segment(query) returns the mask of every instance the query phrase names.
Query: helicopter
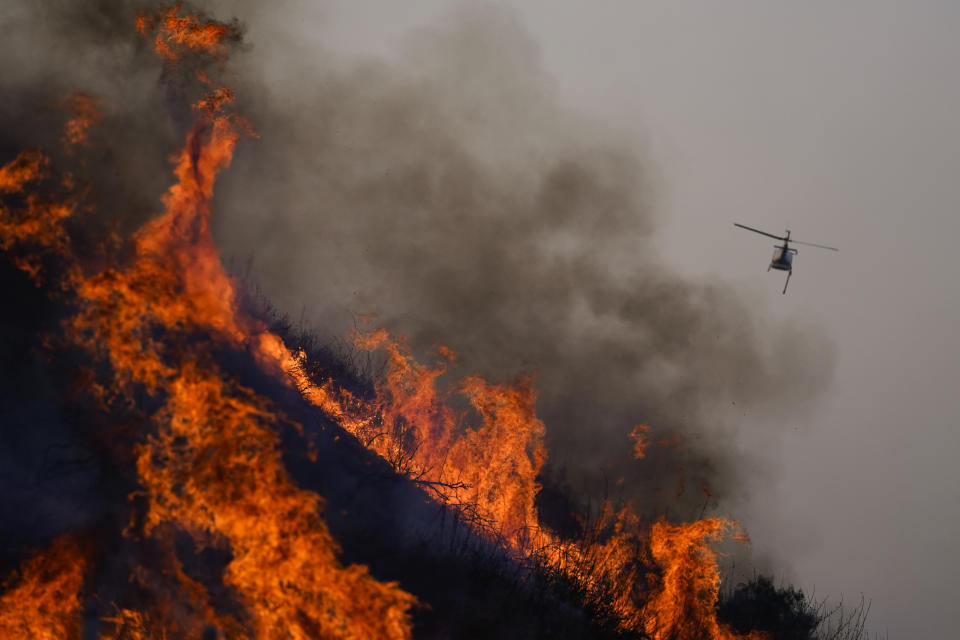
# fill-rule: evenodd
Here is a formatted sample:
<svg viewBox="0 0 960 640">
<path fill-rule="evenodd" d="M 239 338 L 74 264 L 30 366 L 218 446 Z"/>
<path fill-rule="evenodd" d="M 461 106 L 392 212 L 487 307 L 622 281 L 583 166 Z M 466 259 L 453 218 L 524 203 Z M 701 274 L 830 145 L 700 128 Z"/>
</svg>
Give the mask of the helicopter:
<svg viewBox="0 0 960 640">
<path fill-rule="evenodd" d="M 792 274 L 792 263 L 793 257 L 799 252 L 789 246 L 790 242 L 835 251 L 840 251 L 837 248 L 813 243 L 791 240 L 791 231 L 787 228 L 785 236 L 778 236 L 744 225 L 737 223 L 733 223 L 736 226 L 783 242 L 783 245 L 775 245 L 776 250 L 768 267 L 768 271 L 772 269 L 787 271 L 788 273 L 784 288 L 782 293 L 785 294 Z"/>
</svg>

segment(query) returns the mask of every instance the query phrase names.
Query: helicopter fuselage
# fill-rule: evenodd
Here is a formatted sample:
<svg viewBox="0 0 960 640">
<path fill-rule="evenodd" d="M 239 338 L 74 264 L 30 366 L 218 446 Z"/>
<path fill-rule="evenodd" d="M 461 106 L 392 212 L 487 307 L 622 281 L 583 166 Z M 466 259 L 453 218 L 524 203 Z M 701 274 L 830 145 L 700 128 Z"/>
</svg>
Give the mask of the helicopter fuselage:
<svg viewBox="0 0 960 640">
<path fill-rule="evenodd" d="M 773 269 L 787 271 L 792 271 L 792 259 L 797 250 L 790 248 L 788 246 L 777 246 L 770 264 L 768 268 Z"/>
</svg>

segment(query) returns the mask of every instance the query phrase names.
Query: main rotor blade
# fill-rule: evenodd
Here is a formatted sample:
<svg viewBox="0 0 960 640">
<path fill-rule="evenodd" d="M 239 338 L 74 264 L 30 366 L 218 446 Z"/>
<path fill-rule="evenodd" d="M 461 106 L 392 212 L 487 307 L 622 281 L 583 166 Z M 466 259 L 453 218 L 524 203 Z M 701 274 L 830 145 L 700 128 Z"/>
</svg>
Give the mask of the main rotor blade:
<svg viewBox="0 0 960 640">
<path fill-rule="evenodd" d="M 735 226 L 758 233 L 762 235 L 770 237 L 779 240 L 785 240 L 788 238 L 784 237 L 778 236 L 750 227 L 738 223 L 734 223 Z"/>
<path fill-rule="evenodd" d="M 798 241 L 791 239 L 789 242 L 799 244 L 821 248 L 835 251 L 839 251 L 838 248 L 822 245 L 806 242 Z"/>
</svg>

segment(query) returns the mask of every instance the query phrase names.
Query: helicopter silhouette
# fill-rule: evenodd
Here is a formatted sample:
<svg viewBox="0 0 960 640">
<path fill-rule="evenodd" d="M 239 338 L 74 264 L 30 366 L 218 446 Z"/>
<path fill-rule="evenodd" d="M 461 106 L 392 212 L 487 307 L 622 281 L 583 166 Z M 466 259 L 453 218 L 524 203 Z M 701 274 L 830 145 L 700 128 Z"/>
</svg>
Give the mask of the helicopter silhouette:
<svg viewBox="0 0 960 640">
<path fill-rule="evenodd" d="M 768 267 L 768 271 L 774 269 L 788 272 L 784 288 L 782 293 L 785 294 L 792 274 L 793 267 L 792 263 L 794 255 L 798 254 L 797 250 L 789 246 L 790 242 L 835 251 L 840 251 L 837 248 L 813 243 L 791 240 L 791 231 L 787 228 L 785 236 L 778 236 L 744 225 L 738 223 L 734 223 L 735 226 L 778 240 L 782 241 L 784 245 L 775 245 L 776 250 Z"/>
</svg>

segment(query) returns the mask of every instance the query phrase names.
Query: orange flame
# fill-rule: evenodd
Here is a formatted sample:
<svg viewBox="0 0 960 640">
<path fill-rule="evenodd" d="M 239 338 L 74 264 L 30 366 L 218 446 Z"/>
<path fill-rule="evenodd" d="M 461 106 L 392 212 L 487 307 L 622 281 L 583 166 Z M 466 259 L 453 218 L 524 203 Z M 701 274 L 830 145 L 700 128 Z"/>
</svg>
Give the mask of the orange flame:
<svg viewBox="0 0 960 640">
<path fill-rule="evenodd" d="M 80 637 L 82 622 L 82 605 L 79 594 L 82 587 L 88 563 L 86 555 L 74 537 L 67 535 L 55 539 L 50 548 L 25 562 L 15 579 L 9 579 L 3 586 L 4 592 L 0 599 L 0 638 L 28 638 L 42 640 L 57 640 Z"/>
<path fill-rule="evenodd" d="M 321 501 L 315 494 L 296 488 L 285 471 L 278 449 L 278 435 L 269 427 L 278 420 L 251 391 L 227 388 L 222 376 L 186 363 L 167 388 L 171 396 L 159 418 L 160 430 L 140 451 L 137 467 L 150 501 L 146 532 L 169 521 L 214 540 L 224 539 L 234 555 L 224 575 L 224 583 L 235 588 L 253 619 L 251 638 L 301 637 L 406 638 L 409 634 L 406 611 L 415 600 L 394 585 L 374 581 L 362 566 L 342 567 L 336 559 L 338 548 L 319 516 Z"/>
<path fill-rule="evenodd" d="M 639 460 L 644 458 L 647 450 L 650 445 L 649 436 L 651 428 L 647 425 L 640 424 L 635 426 L 629 435 L 634 442 L 634 458 Z"/>
<path fill-rule="evenodd" d="M 136 26 L 139 33 L 144 36 L 156 30 L 155 42 L 155 52 L 169 62 L 175 62 L 188 53 L 205 53 L 216 58 L 226 59 L 229 51 L 223 41 L 237 38 L 237 27 L 208 20 L 197 14 L 179 16 L 183 3 L 179 2 L 165 10 L 152 15 L 141 13 L 136 17 Z"/>
<path fill-rule="evenodd" d="M 26 183 L 45 177 L 49 161 L 40 151 L 26 151 L 20 153 L 15 159 L 0 168 L 0 193 L 12 193 L 19 192 Z"/>
<path fill-rule="evenodd" d="M 13 247 L 27 245 L 32 250 L 11 255 L 12 261 L 38 285 L 43 284 L 44 256 L 51 253 L 61 255 L 68 251 L 68 239 L 61 222 L 75 211 L 71 202 L 61 202 L 39 197 L 34 191 L 33 186 L 49 177 L 49 159 L 38 151 L 26 151 L 20 153 L 16 158 L 0 168 L 0 196 L 7 194 L 21 196 L 8 203 L 0 199 L 0 249 L 10 251 Z M 70 274 L 65 278 L 69 279 L 75 274 Z"/>
<path fill-rule="evenodd" d="M 476 375 L 462 382 L 461 389 L 484 420 L 478 428 L 468 430 L 465 436 L 458 439 L 450 451 L 447 475 L 452 477 L 454 472 L 470 488 L 466 493 L 466 502 L 476 504 L 479 514 L 495 523 L 495 530 L 509 540 L 521 541 L 531 531 L 539 528 L 538 517 L 534 503 L 540 488 L 536 478 L 546 459 L 546 451 L 543 442 L 545 427 L 535 415 L 535 391 L 531 379 L 522 379 L 512 385 L 493 385 Z"/>
<path fill-rule="evenodd" d="M 65 125 L 65 129 L 62 139 L 62 143 L 69 153 L 76 147 L 85 143 L 90 129 L 101 119 L 100 100 L 83 92 L 75 92 L 65 100 L 66 107 L 73 115 Z"/>
<path fill-rule="evenodd" d="M 722 538 L 729 530 L 737 528 L 734 522 L 718 518 L 707 518 L 690 524 L 674 525 L 660 521 L 651 530 L 650 548 L 654 558 L 661 568 L 660 588 L 646 604 L 646 630 L 654 639 L 699 640 L 734 640 L 742 637 L 717 622 L 715 614 L 720 582 L 715 553 L 707 542 Z M 746 637 L 759 640 L 767 636 L 760 633 L 753 633 Z"/>
<path fill-rule="evenodd" d="M 447 407 L 437 387 L 437 378 L 446 371 L 442 364 L 432 368 L 418 364 L 404 345 L 382 329 L 354 336 L 356 345 L 365 350 L 384 349 L 388 355 L 385 385 L 378 388 L 377 420 L 353 421 L 354 433 L 372 449 L 417 479 L 429 484 L 446 502 L 465 509 L 490 532 L 503 537 L 512 547 L 522 546 L 529 532 L 539 527 L 534 501 L 540 488 L 535 479 L 547 457 L 543 443 L 545 427 L 535 414 L 535 391 L 531 379 L 522 379 L 513 384 L 493 385 L 476 375 L 464 380 L 459 389 L 480 415 L 482 424 L 474 428 L 464 428 L 461 417 Z M 440 352 L 452 359 L 452 351 L 445 349 Z"/>
</svg>

